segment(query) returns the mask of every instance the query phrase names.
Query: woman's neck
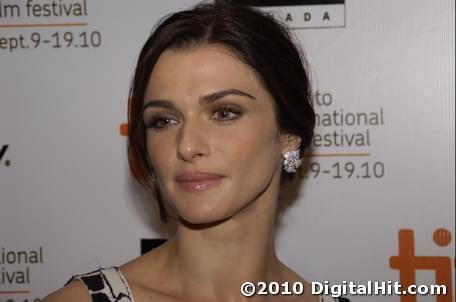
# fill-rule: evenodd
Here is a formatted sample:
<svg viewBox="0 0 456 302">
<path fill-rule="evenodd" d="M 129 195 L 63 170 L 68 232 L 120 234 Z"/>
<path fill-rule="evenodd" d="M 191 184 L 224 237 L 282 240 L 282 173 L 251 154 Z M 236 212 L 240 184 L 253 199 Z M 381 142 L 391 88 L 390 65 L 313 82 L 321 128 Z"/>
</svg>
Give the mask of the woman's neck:
<svg viewBox="0 0 456 302">
<path fill-rule="evenodd" d="M 169 262 L 173 274 L 182 284 L 182 292 L 189 293 L 194 292 L 220 302 L 220 297 L 224 297 L 225 301 L 230 301 L 229 293 L 233 293 L 232 300 L 241 301 L 240 292 L 240 285 L 246 281 L 280 281 L 283 276 L 283 266 L 277 258 L 274 245 L 274 225 L 278 192 L 264 192 L 266 193 L 227 220 L 207 228 L 201 228 L 195 229 L 183 224 L 178 225 L 176 236 L 169 243 Z M 201 292 L 202 288 L 206 293 Z"/>
</svg>

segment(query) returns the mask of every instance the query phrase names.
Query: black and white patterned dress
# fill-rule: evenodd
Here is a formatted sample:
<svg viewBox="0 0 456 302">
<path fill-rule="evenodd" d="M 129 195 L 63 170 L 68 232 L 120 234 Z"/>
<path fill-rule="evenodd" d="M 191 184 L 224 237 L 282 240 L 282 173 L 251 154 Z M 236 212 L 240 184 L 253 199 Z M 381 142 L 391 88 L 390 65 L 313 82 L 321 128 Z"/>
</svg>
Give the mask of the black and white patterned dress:
<svg viewBox="0 0 456 302">
<path fill-rule="evenodd" d="M 86 287 L 93 302 L 134 302 L 130 289 L 123 275 L 117 267 L 110 267 L 112 268 L 99 269 L 92 272 L 73 276 L 67 283 L 67 284 L 74 280 L 80 280 Z"/>
<path fill-rule="evenodd" d="M 108 268 L 104 268 L 88 273 L 73 276 L 67 283 L 67 284 L 74 280 L 79 280 L 85 285 L 92 299 L 92 302 L 134 302 L 134 300 L 129 287 L 124 277 L 118 267 L 112 267 Z M 320 296 L 320 302 L 349 302 L 349 300 L 344 298 L 334 298 L 327 296 Z"/>
</svg>

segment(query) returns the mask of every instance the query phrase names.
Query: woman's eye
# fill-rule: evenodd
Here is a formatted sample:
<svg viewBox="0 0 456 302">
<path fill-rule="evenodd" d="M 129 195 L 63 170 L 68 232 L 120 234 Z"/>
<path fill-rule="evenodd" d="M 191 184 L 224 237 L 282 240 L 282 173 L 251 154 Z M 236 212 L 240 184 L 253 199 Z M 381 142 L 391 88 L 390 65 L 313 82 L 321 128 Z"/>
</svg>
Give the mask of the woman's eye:
<svg viewBox="0 0 456 302">
<path fill-rule="evenodd" d="M 160 117 L 152 119 L 152 121 L 147 124 L 147 128 L 160 129 L 164 128 L 171 124 L 175 124 L 176 122 L 175 120 L 169 117 Z"/>
<path fill-rule="evenodd" d="M 215 110 L 212 117 L 213 118 L 219 121 L 228 121 L 233 120 L 239 117 L 241 114 L 240 110 L 234 109 L 236 108 L 227 107 L 223 107 Z"/>
</svg>

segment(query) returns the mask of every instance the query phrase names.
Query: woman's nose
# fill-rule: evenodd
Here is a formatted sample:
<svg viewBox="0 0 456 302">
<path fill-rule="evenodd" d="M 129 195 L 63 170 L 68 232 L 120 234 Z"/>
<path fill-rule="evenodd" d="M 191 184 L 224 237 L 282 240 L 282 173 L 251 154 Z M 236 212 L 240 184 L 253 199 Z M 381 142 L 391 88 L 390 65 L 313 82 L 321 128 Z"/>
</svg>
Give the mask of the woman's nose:
<svg viewBox="0 0 456 302">
<path fill-rule="evenodd" d="M 200 157 L 204 157 L 209 155 L 210 153 L 209 139 L 206 132 L 204 131 L 204 127 L 196 122 L 192 123 L 187 122 L 181 126 L 180 131 L 178 135 L 177 150 L 177 154 L 178 158 L 188 162 L 191 162 Z"/>
</svg>

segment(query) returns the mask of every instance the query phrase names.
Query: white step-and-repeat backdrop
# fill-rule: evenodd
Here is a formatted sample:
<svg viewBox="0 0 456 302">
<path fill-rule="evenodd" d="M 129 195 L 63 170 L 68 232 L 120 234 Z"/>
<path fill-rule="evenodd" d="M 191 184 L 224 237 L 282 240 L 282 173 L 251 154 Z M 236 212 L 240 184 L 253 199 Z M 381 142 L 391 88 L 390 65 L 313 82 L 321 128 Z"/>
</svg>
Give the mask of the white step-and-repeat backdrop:
<svg viewBox="0 0 456 302">
<path fill-rule="evenodd" d="M 256 1 L 288 23 L 305 50 L 312 67 L 318 126 L 312 149 L 307 156 L 308 170 L 280 217 L 277 233 L 277 246 L 280 257 L 306 279 L 339 283 L 352 281 L 365 283 L 369 280 L 407 282 L 414 279 L 417 284 L 445 283 L 452 292 L 441 297 L 359 296 L 351 297 L 352 301 L 429 302 L 454 302 L 455 240 L 455 55 L 454 26 L 455 4 L 453 0 L 354 0 L 318 1 Z M 141 247 L 168 236 L 169 230 L 161 225 L 155 208 L 131 178 L 127 165 L 125 129 L 129 85 L 139 49 L 158 20 L 166 14 L 193 5 L 195 1 L 21 0 L 0 0 L 0 302 L 35 301 L 64 284 L 71 275 L 110 265 L 119 265 L 141 254 Z"/>
</svg>

